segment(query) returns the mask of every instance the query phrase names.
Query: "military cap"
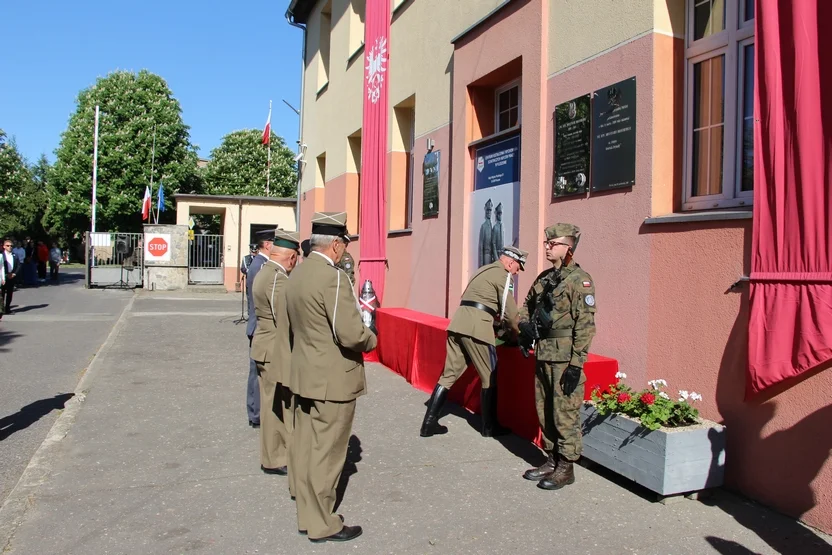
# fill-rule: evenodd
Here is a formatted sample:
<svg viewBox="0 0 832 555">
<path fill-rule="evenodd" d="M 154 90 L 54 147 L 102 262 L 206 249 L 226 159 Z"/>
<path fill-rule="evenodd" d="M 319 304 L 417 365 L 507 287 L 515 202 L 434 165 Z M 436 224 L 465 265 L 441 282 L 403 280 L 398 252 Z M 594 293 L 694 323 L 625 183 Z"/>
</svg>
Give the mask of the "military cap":
<svg viewBox="0 0 832 555">
<path fill-rule="evenodd" d="M 521 271 L 524 271 L 524 267 L 527 257 L 529 253 L 516 247 L 511 246 L 507 246 L 502 249 L 501 255 L 504 255 L 515 260 L 519 263 Z"/>
<path fill-rule="evenodd" d="M 563 237 L 572 237 L 574 240 L 574 246 L 572 247 L 573 253 L 576 249 L 581 235 L 580 229 L 576 225 L 565 223 L 557 223 L 557 224 L 550 226 L 545 229 L 545 235 L 547 240 Z"/>
<path fill-rule="evenodd" d="M 273 241 L 275 236 L 275 229 L 271 229 L 267 230 L 261 231 L 256 232 L 256 236 L 258 241 Z"/>
<path fill-rule="evenodd" d="M 316 212 L 311 220 L 312 226 L 312 234 L 316 234 L 332 236 L 338 236 L 348 243 L 350 241 L 349 237 L 349 233 L 346 226 L 347 212 Z"/>
<path fill-rule="evenodd" d="M 311 243 L 309 239 L 305 239 L 300 243 L 300 247 L 304 258 L 308 258 L 310 254 L 311 250 Z"/>
<path fill-rule="evenodd" d="M 492 208 L 493 204 L 492 200 L 489 198 L 485 204 L 485 208 Z"/>
<path fill-rule="evenodd" d="M 298 251 L 300 247 L 298 233 L 284 230 L 278 228 L 274 232 L 274 238 L 273 245 Z"/>
</svg>

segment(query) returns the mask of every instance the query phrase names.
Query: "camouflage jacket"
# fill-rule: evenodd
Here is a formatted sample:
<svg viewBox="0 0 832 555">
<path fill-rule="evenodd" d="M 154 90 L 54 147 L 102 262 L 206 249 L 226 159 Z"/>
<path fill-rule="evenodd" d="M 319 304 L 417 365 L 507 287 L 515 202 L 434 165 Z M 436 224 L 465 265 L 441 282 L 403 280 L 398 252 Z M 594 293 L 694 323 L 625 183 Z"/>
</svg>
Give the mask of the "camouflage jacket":
<svg viewBox="0 0 832 555">
<path fill-rule="evenodd" d="M 550 314 L 553 322 L 550 335 L 563 335 L 563 337 L 542 338 L 535 347 L 536 358 L 541 361 L 552 362 L 568 362 L 572 365 L 582 368 L 586 360 L 595 331 L 595 315 L 596 309 L 594 284 L 590 275 L 573 262 L 561 269 L 561 278 L 552 294 L 553 308 Z M 520 312 L 520 321 L 527 321 L 542 301 L 541 296 L 548 281 L 555 278 L 557 270 L 551 268 L 539 274 L 529 291 Z"/>
<path fill-rule="evenodd" d="M 355 285 L 355 262 L 353 258 L 349 253 L 350 252 L 345 251 L 340 261 L 336 266 L 340 269 L 346 272 L 353 286 Z"/>
</svg>

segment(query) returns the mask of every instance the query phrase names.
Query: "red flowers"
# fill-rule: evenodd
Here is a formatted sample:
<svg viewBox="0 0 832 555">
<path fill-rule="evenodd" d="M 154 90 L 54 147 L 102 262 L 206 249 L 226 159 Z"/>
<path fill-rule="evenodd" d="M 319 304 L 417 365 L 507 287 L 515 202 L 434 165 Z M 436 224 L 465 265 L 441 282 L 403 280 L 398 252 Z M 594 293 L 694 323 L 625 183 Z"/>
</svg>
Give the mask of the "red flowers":
<svg viewBox="0 0 832 555">
<path fill-rule="evenodd" d="M 640 398 L 641 402 L 647 405 L 651 405 L 655 403 L 655 397 L 656 396 L 651 393 L 644 393 Z"/>
<path fill-rule="evenodd" d="M 617 394 L 617 401 L 620 405 L 621 404 L 625 403 L 631 400 L 631 397 L 629 393 L 624 392 Z"/>
</svg>

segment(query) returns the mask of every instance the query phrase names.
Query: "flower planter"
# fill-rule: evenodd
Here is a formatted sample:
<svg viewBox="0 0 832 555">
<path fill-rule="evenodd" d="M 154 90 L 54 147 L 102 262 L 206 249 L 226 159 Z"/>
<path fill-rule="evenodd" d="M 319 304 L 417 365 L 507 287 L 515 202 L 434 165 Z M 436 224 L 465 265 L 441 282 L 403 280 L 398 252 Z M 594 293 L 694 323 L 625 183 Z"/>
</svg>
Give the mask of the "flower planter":
<svg viewBox="0 0 832 555">
<path fill-rule="evenodd" d="M 654 431 L 644 428 L 638 421 L 619 414 L 599 415 L 592 403 L 584 403 L 581 408 L 583 434 L 583 456 L 663 496 L 693 492 L 722 485 L 724 480 L 725 446 L 725 426 L 703 419 L 700 424 L 676 428 L 663 428 Z"/>
</svg>

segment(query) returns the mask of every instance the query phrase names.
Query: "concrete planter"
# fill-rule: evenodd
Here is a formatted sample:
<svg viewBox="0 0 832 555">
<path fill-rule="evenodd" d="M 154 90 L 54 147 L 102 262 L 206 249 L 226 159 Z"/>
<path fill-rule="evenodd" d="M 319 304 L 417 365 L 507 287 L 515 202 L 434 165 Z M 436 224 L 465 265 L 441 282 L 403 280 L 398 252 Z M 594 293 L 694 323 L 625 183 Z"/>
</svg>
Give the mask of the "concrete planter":
<svg viewBox="0 0 832 555">
<path fill-rule="evenodd" d="M 724 480 L 726 427 L 703 419 L 700 424 L 678 428 L 663 428 L 653 431 L 644 428 L 639 421 L 617 414 L 600 416 L 592 403 L 584 403 L 581 408 L 583 435 L 583 456 L 663 496 L 693 492 L 722 485 Z"/>
</svg>

